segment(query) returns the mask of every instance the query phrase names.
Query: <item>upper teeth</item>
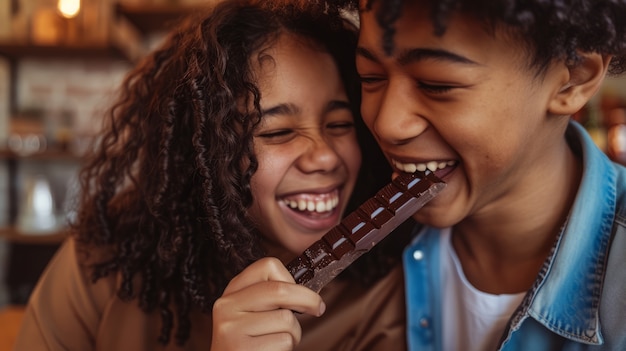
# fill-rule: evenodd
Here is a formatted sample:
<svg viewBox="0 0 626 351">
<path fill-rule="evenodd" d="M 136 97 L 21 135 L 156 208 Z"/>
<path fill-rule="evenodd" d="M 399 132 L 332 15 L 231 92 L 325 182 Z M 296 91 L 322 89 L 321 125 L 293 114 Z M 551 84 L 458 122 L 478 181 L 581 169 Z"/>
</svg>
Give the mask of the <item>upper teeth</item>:
<svg viewBox="0 0 626 351">
<path fill-rule="evenodd" d="M 297 209 L 301 211 L 308 211 L 312 212 L 314 211 L 320 213 L 327 212 L 332 210 L 338 206 L 339 200 L 338 196 L 334 193 L 330 198 L 326 199 L 307 199 L 301 198 L 285 199 L 281 200 L 289 207 L 293 209 Z"/>
<path fill-rule="evenodd" d="M 395 160 L 392 160 L 393 165 L 398 169 L 405 172 L 409 173 L 413 173 L 416 171 L 425 172 L 423 171 L 429 170 L 433 172 L 439 169 L 442 169 L 446 167 L 455 165 L 456 161 L 452 160 L 448 161 L 432 161 L 425 163 L 402 163 Z"/>
</svg>

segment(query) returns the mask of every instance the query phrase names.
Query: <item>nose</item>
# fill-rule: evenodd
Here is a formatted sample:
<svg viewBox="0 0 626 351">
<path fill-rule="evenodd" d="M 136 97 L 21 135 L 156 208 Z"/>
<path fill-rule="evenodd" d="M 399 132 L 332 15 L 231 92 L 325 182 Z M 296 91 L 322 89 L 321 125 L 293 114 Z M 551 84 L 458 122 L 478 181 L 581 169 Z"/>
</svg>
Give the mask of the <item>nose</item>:
<svg viewBox="0 0 626 351">
<path fill-rule="evenodd" d="M 420 111 L 419 97 L 411 95 L 410 91 L 414 90 L 414 87 L 403 87 L 401 83 L 394 83 L 390 81 L 389 85 L 381 99 L 376 117 L 372 126 L 373 132 L 381 142 L 396 145 L 406 144 L 424 132 L 428 128 L 429 124 Z"/>
<path fill-rule="evenodd" d="M 303 173 L 325 172 L 331 172 L 341 166 L 341 159 L 333 143 L 322 136 L 316 136 L 314 137 L 309 137 L 308 139 L 307 145 L 303 145 L 302 153 L 296 163 Z"/>
</svg>

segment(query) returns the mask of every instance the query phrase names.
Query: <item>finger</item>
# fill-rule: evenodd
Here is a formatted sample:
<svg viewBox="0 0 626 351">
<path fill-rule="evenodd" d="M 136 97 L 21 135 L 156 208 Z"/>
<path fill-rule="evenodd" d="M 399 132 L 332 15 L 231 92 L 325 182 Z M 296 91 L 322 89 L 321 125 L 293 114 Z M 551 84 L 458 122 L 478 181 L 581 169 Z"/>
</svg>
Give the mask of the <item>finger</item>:
<svg viewBox="0 0 626 351">
<path fill-rule="evenodd" d="M 257 313 L 248 313 L 236 320 L 226 323 L 222 323 L 216 327 L 216 331 L 222 335 L 231 335 L 238 332 L 243 334 L 248 337 L 256 337 L 274 334 L 289 334 L 295 343 L 299 343 L 301 336 L 301 328 L 299 322 L 292 311 L 284 309 L 268 311 Z"/>
<path fill-rule="evenodd" d="M 298 344 L 294 342 L 294 340 L 290 334 L 284 333 L 278 333 L 274 334 L 270 334 L 258 337 L 247 337 L 240 339 L 233 340 L 231 339 L 227 339 L 223 340 L 214 338 L 212 339 L 211 350 L 244 350 L 267 351 L 293 351 Z"/>
<path fill-rule="evenodd" d="M 255 342 L 246 350 L 273 351 L 293 351 L 300 341 L 296 342 L 291 335 L 286 333 L 279 333 L 277 334 L 272 334 L 266 335 L 262 337 L 250 339 Z"/>
<path fill-rule="evenodd" d="M 244 350 L 274 351 L 291 351 L 295 349 L 299 342 L 295 342 L 291 335 L 286 333 L 278 333 L 276 334 L 271 334 L 260 337 L 251 338 L 252 343 Z"/>
<path fill-rule="evenodd" d="M 212 344 L 212 350 L 258 350 L 267 349 L 262 345 L 271 345 L 271 350 L 291 350 L 300 343 L 302 333 L 300 325 L 298 321 L 292 312 L 284 309 L 262 312 L 240 313 L 236 314 L 233 318 L 222 320 L 220 316 L 214 317 Z"/>
<path fill-rule="evenodd" d="M 280 309 L 286 309 L 316 316 L 320 316 L 325 311 L 325 306 L 320 295 L 313 291 L 303 286 L 292 283 L 287 283 L 279 281 L 261 281 L 253 284 L 245 288 L 229 294 L 225 294 L 216 301 L 214 305 L 214 312 L 224 313 L 253 312 L 259 312 Z"/>
<path fill-rule="evenodd" d="M 266 257 L 261 259 L 260 259 L 250 265 L 230 281 L 224 292 L 224 294 L 232 293 L 255 283 L 272 280 L 274 281 L 295 282 L 292 276 L 282 263 L 281 261 L 273 257 Z"/>
</svg>

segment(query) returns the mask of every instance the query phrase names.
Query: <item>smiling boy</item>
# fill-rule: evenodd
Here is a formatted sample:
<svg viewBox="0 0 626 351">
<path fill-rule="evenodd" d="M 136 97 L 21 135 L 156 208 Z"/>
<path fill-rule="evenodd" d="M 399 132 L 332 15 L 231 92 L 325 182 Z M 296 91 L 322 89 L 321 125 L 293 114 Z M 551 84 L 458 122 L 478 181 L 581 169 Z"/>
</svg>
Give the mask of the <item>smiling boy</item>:
<svg viewBox="0 0 626 351">
<path fill-rule="evenodd" d="M 626 5 L 624 0 L 554 1 L 359 1 L 361 31 L 356 61 L 362 84 L 362 116 L 397 173 L 430 168 L 448 184 L 444 192 L 413 216 L 421 225 L 415 229 L 415 241 L 406 249 L 404 260 L 407 302 L 407 336 L 410 350 L 626 350 L 626 213 L 626 169 L 610 161 L 593 143 L 583 128 L 569 119 L 595 95 L 607 73 L 620 74 L 626 69 L 626 28 L 623 23 Z M 335 6 L 345 5 L 343 1 L 334 1 Z"/>
</svg>

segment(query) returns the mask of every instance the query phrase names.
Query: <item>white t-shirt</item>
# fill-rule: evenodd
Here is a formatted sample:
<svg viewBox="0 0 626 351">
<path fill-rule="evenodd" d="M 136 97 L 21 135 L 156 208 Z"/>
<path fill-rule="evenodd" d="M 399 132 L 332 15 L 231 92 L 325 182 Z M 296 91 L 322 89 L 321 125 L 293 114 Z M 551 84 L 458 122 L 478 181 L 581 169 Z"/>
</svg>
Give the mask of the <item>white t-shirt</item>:
<svg viewBox="0 0 626 351">
<path fill-rule="evenodd" d="M 521 302 L 526 293 L 492 295 L 478 290 L 467 281 L 460 263 L 451 243 L 451 229 L 447 228 L 441 231 L 441 269 L 443 300 L 442 312 L 443 318 L 442 324 L 443 330 L 443 351 L 484 351 L 495 350 L 510 317 Z"/>
</svg>

